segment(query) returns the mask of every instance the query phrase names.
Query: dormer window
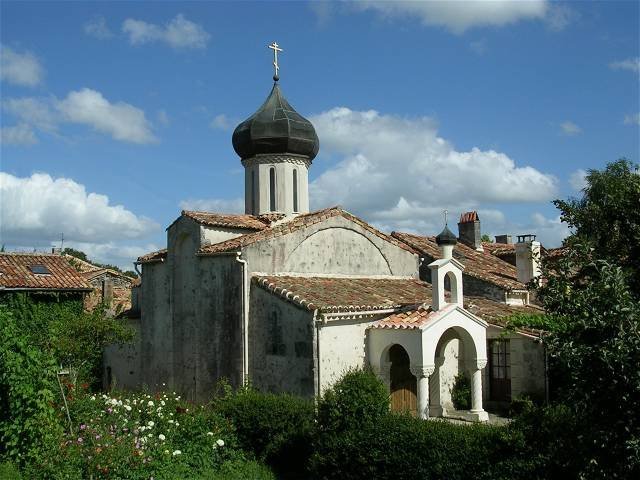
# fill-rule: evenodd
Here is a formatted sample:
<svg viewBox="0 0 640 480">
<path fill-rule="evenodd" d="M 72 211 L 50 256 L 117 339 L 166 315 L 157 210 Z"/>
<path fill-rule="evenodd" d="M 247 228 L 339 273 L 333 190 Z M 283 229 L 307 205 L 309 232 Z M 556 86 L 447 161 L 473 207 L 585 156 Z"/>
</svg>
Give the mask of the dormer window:
<svg viewBox="0 0 640 480">
<path fill-rule="evenodd" d="M 40 264 L 36 264 L 34 265 L 30 265 L 29 268 L 33 274 L 40 275 L 50 275 L 51 273 L 48 268 L 44 265 Z"/>
</svg>

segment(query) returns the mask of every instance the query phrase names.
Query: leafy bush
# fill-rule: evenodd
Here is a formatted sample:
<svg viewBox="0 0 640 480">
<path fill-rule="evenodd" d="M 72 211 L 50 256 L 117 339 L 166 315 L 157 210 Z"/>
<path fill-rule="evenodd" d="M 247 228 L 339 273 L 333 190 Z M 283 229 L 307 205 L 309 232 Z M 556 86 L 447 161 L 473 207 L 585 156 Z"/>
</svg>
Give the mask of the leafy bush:
<svg viewBox="0 0 640 480">
<path fill-rule="evenodd" d="M 54 446 L 61 433 L 53 403 L 55 392 L 55 364 L 52 358 L 31 343 L 30 338 L 4 306 L 0 305 L 0 455 L 19 464 L 36 461 L 40 461 L 41 457 Z"/>
<path fill-rule="evenodd" d="M 471 384 L 467 375 L 463 373 L 459 373 L 455 378 L 451 391 L 451 397 L 453 405 L 456 410 L 469 410 L 471 407 Z"/>
<path fill-rule="evenodd" d="M 228 388 L 223 388 L 223 393 L 214 399 L 212 406 L 214 410 L 230 420 L 235 426 L 240 445 L 246 450 L 254 453 L 256 457 L 272 466 L 280 475 L 298 477 L 304 472 L 306 462 L 310 455 L 314 426 L 314 406 L 312 401 L 287 394 L 279 394 L 261 393 L 248 386 L 233 392 Z"/>
<path fill-rule="evenodd" d="M 374 423 L 389 412 L 389 395 L 385 386 L 371 370 L 355 369 L 348 372 L 331 388 L 326 391 L 318 404 L 318 425 L 321 431 L 328 432 L 337 432 L 353 428 L 359 428 Z"/>
</svg>

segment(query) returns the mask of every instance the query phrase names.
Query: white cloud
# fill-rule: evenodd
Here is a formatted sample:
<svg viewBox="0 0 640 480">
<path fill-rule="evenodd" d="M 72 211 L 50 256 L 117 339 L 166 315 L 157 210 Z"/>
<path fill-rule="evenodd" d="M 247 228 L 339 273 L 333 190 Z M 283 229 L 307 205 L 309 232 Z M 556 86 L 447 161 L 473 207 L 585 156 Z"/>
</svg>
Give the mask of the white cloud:
<svg viewBox="0 0 640 480">
<path fill-rule="evenodd" d="M 631 114 L 625 115 L 624 120 L 624 124 L 627 125 L 640 125 L 640 113 L 635 113 L 637 114 Z"/>
<path fill-rule="evenodd" d="M 234 199 L 188 199 L 180 202 L 180 208 L 184 210 L 205 211 L 212 212 L 231 213 L 235 214 L 238 213 L 244 213 L 244 200 L 240 198 Z"/>
<path fill-rule="evenodd" d="M 561 122 L 560 126 L 562 134 L 566 135 L 567 136 L 574 136 L 579 134 L 583 131 L 582 130 L 579 126 L 574 123 L 570 121 L 566 121 L 562 123 Z"/>
<path fill-rule="evenodd" d="M 549 3 L 547 10 L 546 17 L 545 17 L 548 28 L 553 31 L 560 31 L 565 28 L 579 16 L 577 12 L 566 5 L 553 4 Z"/>
<path fill-rule="evenodd" d="M 36 137 L 34 132 L 29 125 L 22 123 L 14 126 L 0 128 L 0 144 L 7 145 L 30 145 L 38 143 L 38 139 Z"/>
<path fill-rule="evenodd" d="M 162 26 L 129 18 L 123 22 L 122 29 L 129 37 L 129 42 L 133 45 L 139 45 L 154 42 L 163 42 L 176 49 L 183 48 L 205 48 L 210 36 L 203 28 L 202 26 L 186 19 L 183 14 L 179 14 L 166 25 Z"/>
<path fill-rule="evenodd" d="M 30 97 L 24 97 L 22 98 L 9 98 L 3 102 L 3 108 L 26 124 L 33 126 L 39 129 L 50 133 L 56 131 L 58 122 L 56 113 L 53 109 L 53 99 L 45 99 Z"/>
<path fill-rule="evenodd" d="M 0 45 L 0 78 L 10 83 L 23 86 L 34 87 L 38 85 L 42 82 L 44 75 L 44 70 L 37 58 L 33 53 L 29 52 L 19 53 L 4 45 Z"/>
<path fill-rule="evenodd" d="M 70 92 L 65 99 L 28 97 L 22 98 L 9 98 L 3 102 L 3 108 L 18 118 L 21 122 L 49 133 L 56 133 L 60 124 L 65 122 L 83 124 L 91 127 L 98 131 L 111 135 L 115 140 L 137 143 L 149 143 L 157 140 L 152 131 L 152 125 L 147 119 L 143 110 L 124 102 L 110 102 L 99 92 L 88 88 Z"/>
<path fill-rule="evenodd" d="M 583 190 L 587 185 L 586 178 L 587 172 L 583 169 L 579 169 L 570 174 L 569 182 L 574 191 L 579 192 Z"/>
<path fill-rule="evenodd" d="M 101 132 L 109 134 L 116 140 L 138 143 L 149 143 L 157 140 L 151 130 L 151 126 L 146 118 L 143 110 L 123 102 L 111 103 L 98 91 L 85 88 L 81 90 L 70 92 L 65 99 L 57 103 L 57 110 L 62 113 L 65 120 L 74 123 L 85 124 Z"/>
<path fill-rule="evenodd" d="M 83 27 L 84 32 L 88 35 L 100 39 L 104 39 L 111 38 L 113 34 L 107 25 L 104 16 L 96 16 L 84 24 Z"/>
<path fill-rule="evenodd" d="M 226 131 L 231 128 L 231 123 L 225 114 L 219 114 L 214 117 L 211 121 L 209 126 L 213 129 L 218 129 Z"/>
<path fill-rule="evenodd" d="M 609 68 L 616 70 L 626 70 L 637 73 L 640 72 L 640 56 L 635 58 L 630 58 L 623 60 L 613 62 L 609 64 Z"/>
<path fill-rule="evenodd" d="M 37 173 L 27 177 L 18 177 L 0 171 L 0 201 L 1 234 L 3 243 L 18 245 L 45 245 L 59 238 L 62 231 L 65 238 L 71 241 L 101 244 L 126 239 L 137 239 L 142 238 L 157 230 L 159 226 L 150 219 L 136 215 L 121 205 L 112 205 L 106 195 L 87 192 L 84 186 L 68 178 L 53 178 L 45 173 Z"/>
<path fill-rule="evenodd" d="M 562 222 L 559 215 L 553 218 L 548 218 L 537 212 L 531 215 L 531 221 L 528 226 L 530 231 L 535 233 L 537 236 L 537 240 L 541 242 L 545 247 L 550 248 L 560 246 L 565 238 L 571 234 L 571 231 L 567 224 Z"/>
<path fill-rule="evenodd" d="M 400 17 L 417 18 L 424 24 L 430 26 L 441 26 L 459 35 L 469 28 L 491 26 L 502 26 L 524 20 L 544 20 L 549 13 L 550 3 L 546 0 L 530 0 L 524 1 L 502 0 L 429 1 L 418 1 L 406 0 L 390 1 L 360 0 L 353 6 L 360 10 L 372 10 L 386 18 L 396 18 Z"/>
<path fill-rule="evenodd" d="M 354 111 L 347 108 L 336 108 L 312 117 L 322 145 L 321 153 L 339 157 L 340 161 L 317 177 L 310 185 L 310 196 L 314 209 L 339 204 L 387 230 L 409 228 L 431 234 L 442 225 L 442 210 L 447 209 L 455 216 L 484 204 L 501 204 L 548 201 L 556 195 L 557 179 L 528 166 L 516 166 L 515 162 L 503 153 L 475 148 L 468 151 L 457 151 L 452 144 L 437 135 L 437 129 L 430 118 L 403 118 L 371 111 Z"/>
</svg>

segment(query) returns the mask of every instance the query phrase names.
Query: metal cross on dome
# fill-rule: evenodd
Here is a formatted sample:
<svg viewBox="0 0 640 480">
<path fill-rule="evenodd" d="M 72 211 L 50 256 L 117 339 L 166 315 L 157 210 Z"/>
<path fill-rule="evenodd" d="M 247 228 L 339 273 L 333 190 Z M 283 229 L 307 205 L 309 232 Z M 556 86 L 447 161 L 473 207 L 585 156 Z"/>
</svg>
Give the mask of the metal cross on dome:
<svg viewBox="0 0 640 480">
<path fill-rule="evenodd" d="M 443 212 L 445 224 L 446 227 L 448 223 L 447 218 L 448 214 L 448 210 L 445 209 Z"/>
<path fill-rule="evenodd" d="M 278 81 L 279 77 L 278 52 L 282 52 L 283 51 L 275 41 L 272 43 L 274 44 L 268 45 L 268 48 L 272 49 L 274 53 L 274 59 L 273 63 L 274 69 L 275 72 L 273 77 L 274 81 Z"/>
</svg>

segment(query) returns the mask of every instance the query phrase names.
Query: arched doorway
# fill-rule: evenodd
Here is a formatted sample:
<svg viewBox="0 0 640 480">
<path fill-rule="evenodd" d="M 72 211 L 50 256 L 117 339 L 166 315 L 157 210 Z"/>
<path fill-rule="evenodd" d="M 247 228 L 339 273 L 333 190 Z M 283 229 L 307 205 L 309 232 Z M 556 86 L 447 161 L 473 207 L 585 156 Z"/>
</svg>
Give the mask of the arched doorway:
<svg viewBox="0 0 640 480">
<path fill-rule="evenodd" d="M 408 412 L 415 416 L 417 412 L 417 388 L 416 377 L 410 372 L 410 359 L 406 350 L 400 344 L 395 344 L 389 349 L 391 406 L 392 411 L 403 412 Z"/>
</svg>

